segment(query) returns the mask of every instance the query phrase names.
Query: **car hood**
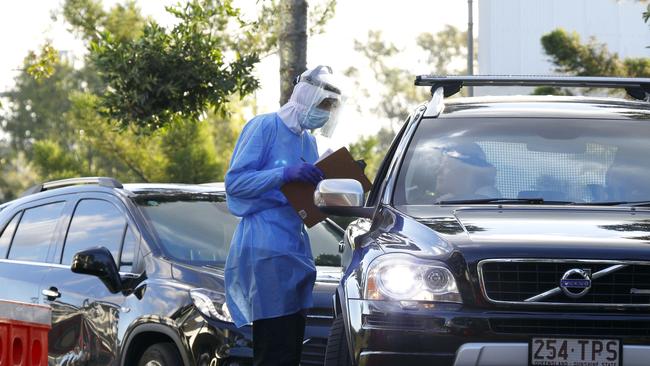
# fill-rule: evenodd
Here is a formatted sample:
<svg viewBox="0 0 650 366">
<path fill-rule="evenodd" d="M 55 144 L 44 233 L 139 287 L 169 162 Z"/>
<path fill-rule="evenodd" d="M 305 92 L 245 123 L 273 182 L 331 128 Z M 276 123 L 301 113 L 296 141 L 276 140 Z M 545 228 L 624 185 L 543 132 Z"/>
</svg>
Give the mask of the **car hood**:
<svg viewBox="0 0 650 366">
<path fill-rule="evenodd" d="M 628 208 L 584 208 L 550 207 L 546 208 L 518 207 L 459 208 L 446 216 L 429 218 L 418 218 L 419 222 L 434 230 L 443 239 L 466 256 L 474 256 L 482 258 L 551 257 L 644 260 L 650 260 L 650 212 L 645 210 L 632 210 Z"/>
</svg>

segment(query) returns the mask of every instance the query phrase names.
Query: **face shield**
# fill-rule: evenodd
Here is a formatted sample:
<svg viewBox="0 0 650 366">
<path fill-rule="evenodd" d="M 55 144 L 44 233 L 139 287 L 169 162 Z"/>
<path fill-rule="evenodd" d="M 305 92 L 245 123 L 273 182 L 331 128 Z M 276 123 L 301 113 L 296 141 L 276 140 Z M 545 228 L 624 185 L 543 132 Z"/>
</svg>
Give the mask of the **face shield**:
<svg viewBox="0 0 650 366">
<path fill-rule="evenodd" d="M 327 66 L 319 66 L 311 70 L 308 70 L 299 76 L 294 81 L 294 93 L 300 96 L 300 103 L 306 107 L 306 111 L 299 122 L 302 128 L 312 130 L 319 129 L 320 134 L 327 137 L 331 137 L 337 124 L 341 109 L 345 101 L 340 88 L 342 82 L 333 75 L 331 69 Z"/>
</svg>

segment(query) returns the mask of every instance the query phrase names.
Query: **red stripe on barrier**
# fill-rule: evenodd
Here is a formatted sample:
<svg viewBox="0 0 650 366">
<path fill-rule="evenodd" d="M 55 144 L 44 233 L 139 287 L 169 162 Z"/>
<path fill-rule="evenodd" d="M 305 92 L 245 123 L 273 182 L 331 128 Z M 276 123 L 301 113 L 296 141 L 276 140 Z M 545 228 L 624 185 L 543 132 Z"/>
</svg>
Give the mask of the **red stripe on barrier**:
<svg viewBox="0 0 650 366">
<path fill-rule="evenodd" d="M 49 318 L 46 324 L 39 322 L 35 323 L 21 320 L 9 319 L 5 318 L 0 318 L 0 366 L 48 366 L 48 334 L 50 329 Z M 49 307 L 37 306 L 29 306 L 32 304 L 12 303 L 4 301 L 0 301 L 4 305 L 14 305 L 18 308 L 30 311 L 42 312 L 46 310 L 48 317 L 50 313 Z M 37 320 L 42 320 L 43 316 L 42 313 L 37 316 L 24 316 L 24 313 L 18 313 L 18 317 Z"/>
<path fill-rule="evenodd" d="M 30 330 L 30 341 L 29 364 L 31 366 L 48 366 L 48 329 L 44 329 L 40 327 L 31 327 Z"/>
<path fill-rule="evenodd" d="M 10 328 L 9 345 L 10 349 L 9 356 L 9 364 L 12 366 L 27 366 L 27 358 L 28 338 L 29 328 L 22 326 L 15 326 L 12 324 L 10 324 Z"/>
<path fill-rule="evenodd" d="M 0 323 L 0 366 L 9 366 L 8 355 L 8 348 L 7 341 L 9 338 L 9 324 L 4 324 Z"/>
</svg>

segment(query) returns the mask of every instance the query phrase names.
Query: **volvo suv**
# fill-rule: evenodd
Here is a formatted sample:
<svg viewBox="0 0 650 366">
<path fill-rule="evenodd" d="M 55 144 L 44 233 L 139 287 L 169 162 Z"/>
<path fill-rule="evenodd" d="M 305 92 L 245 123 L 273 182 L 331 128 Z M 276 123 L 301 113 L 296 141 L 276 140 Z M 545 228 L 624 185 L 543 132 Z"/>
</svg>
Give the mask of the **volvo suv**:
<svg viewBox="0 0 650 366">
<path fill-rule="evenodd" d="M 380 168 L 371 193 L 365 199 L 357 181 L 323 180 L 315 193 L 315 201 L 323 212 L 360 217 L 345 230 L 342 280 L 334 296 L 335 318 L 327 345 L 326 365 L 539 366 L 640 366 L 650 364 L 650 103 L 650 79 L 555 77 L 444 77 L 420 76 L 415 83 L 432 88 L 432 100 L 418 107 L 402 126 Z M 464 86 L 500 86 L 518 85 L 625 89 L 632 98 L 557 96 L 474 97 L 445 99 Z"/>
<path fill-rule="evenodd" d="M 230 319 L 224 296 L 223 266 L 238 219 L 227 211 L 224 184 L 192 185 L 166 184 L 123 184 L 111 178 L 76 178 L 36 185 L 20 199 L 0 205 L 0 300 L 50 306 L 52 315 L 48 354 L 48 365 L 209 366 L 252 364 L 251 327 L 236 328 Z M 323 365 L 327 337 L 333 314 L 331 299 L 340 277 L 340 255 L 338 249 L 343 232 L 335 223 L 328 221 L 311 228 L 309 232 L 318 273 L 314 293 L 314 307 L 308 311 L 302 365 Z"/>
</svg>

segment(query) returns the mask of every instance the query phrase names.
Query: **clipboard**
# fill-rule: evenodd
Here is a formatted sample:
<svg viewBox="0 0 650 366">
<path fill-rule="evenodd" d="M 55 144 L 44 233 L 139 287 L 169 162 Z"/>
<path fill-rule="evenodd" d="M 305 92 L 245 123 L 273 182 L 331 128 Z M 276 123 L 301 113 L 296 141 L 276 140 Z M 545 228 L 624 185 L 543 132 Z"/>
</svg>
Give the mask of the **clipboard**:
<svg viewBox="0 0 650 366">
<path fill-rule="evenodd" d="M 363 188 L 364 192 L 369 192 L 373 185 L 365 175 L 362 168 L 356 162 L 346 147 L 342 147 L 314 164 L 323 171 L 325 179 L 354 179 L 360 182 Z M 284 185 L 280 189 L 295 210 L 308 228 L 312 227 L 328 217 L 319 210 L 314 203 L 313 195 L 316 187 L 310 183 L 300 182 L 291 182 Z"/>
</svg>

